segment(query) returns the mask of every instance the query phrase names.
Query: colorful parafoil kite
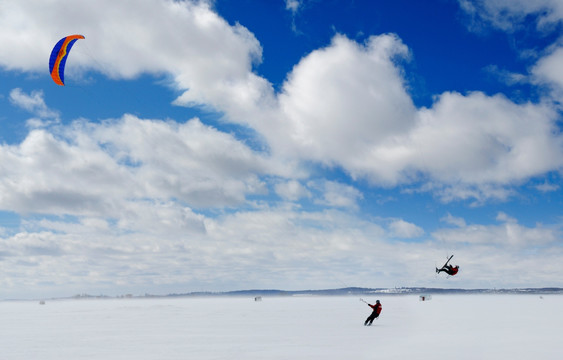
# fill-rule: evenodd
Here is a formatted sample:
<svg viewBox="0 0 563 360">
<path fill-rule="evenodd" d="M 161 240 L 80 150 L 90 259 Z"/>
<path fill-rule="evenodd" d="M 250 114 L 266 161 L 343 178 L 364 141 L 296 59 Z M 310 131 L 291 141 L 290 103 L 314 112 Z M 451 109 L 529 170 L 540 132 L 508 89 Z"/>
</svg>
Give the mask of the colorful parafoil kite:
<svg viewBox="0 0 563 360">
<path fill-rule="evenodd" d="M 49 65 L 50 73 L 52 78 L 55 83 L 59 85 L 64 86 L 64 70 L 67 58 L 70 51 L 75 42 L 79 39 L 84 39 L 85 37 L 81 35 L 71 35 L 63 38 L 57 42 L 52 51 L 50 56 Z"/>
</svg>

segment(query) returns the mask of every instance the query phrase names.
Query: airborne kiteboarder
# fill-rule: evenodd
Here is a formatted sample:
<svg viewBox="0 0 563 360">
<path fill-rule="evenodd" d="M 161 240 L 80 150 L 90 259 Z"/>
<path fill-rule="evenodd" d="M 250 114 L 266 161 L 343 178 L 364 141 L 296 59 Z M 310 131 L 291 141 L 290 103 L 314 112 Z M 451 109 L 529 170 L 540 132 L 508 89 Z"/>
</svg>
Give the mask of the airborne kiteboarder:
<svg viewBox="0 0 563 360">
<path fill-rule="evenodd" d="M 448 264 L 451 259 L 452 257 L 453 259 L 453 255 L 451 255 L 446 262 L 443 267 L 439 269 L 437 267 L 436 269 L 436 273 L 445 272 L 449 275 L 451 275 L 452 276 L 457 274 L 459 270 L 459 266 L 458 265 L 454 266 Z"/>
</svg>

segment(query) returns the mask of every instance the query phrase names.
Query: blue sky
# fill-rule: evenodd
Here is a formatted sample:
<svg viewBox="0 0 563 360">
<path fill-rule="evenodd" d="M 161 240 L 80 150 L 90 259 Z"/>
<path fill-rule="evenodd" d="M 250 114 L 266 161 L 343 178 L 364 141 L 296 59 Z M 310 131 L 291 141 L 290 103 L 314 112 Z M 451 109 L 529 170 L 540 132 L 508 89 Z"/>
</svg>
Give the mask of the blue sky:
<svg viewBox="0 0 563 360">
<path fill-rule="evenodd" d="M 205 1 L 73 1 L 5 0 L 0 3 L 0 201 L 0 298 L 65 296 L 76 294 L 173 293 L 257 288 L 312 289 L 351 286 L 378 287 L 412 286 L 478 288 L 562 286 L 563 254 L 561 175 L 563 168 L 562 104 L 563 96 L 563 7 L 559 1 L 482 0 L 386 1 L 227 0 Z M 54 84 L 48 73 L 49 51 L 59 39 L 72 33 L 86 36 L 74 44 L 66 64 L 64 87 Z M 437 277 L 432 269 L 452 253 L 461 270 L 454 278 Z"/>
</svg>

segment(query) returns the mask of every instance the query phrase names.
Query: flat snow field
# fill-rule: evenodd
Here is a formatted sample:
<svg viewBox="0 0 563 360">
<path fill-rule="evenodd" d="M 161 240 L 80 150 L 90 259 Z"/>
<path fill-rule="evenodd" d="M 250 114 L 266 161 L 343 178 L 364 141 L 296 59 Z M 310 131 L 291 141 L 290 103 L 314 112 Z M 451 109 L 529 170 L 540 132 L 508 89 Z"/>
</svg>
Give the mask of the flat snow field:
<svg viewBox="0 0 563 360">
<path fill-rule="evenodd" d="M 75 300 L 52 300 L 41 306 L 38 301 L 0 301 L 0 360 L 157 359 L 324 359 L 472 359 L 563 359 L 563 295 L 433 295 L 431 300 L 422 302 L 417 295 L 388 296 L 363 296 L 371 304 L 378 298 L 383 304 L 382 315 L 370 328 L 362 325 L 371 310 L 358 296 L 332 297 L 265 297 L 257 302 L 251 297 L 171 298 L 147 299 Z"/>
</svg>

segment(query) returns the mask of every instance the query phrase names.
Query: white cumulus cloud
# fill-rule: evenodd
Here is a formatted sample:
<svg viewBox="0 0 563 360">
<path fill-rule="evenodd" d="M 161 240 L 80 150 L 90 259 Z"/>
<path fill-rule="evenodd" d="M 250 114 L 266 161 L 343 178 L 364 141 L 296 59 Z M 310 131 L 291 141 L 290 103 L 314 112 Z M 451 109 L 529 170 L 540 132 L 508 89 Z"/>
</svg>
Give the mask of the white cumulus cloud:
<svg viewBox="0 0 563 360">
<path fill-rule="evenodd" d="M 414 238 L 422 236 L 424 234 L 424 230 L 420 227 L 415 224 L 406 221 L 401 219 L 393 220 L 389 225 L 389 229 L 392 237 L 403 238 Z"/>
<path fill-rule="evenodd" d="M 51 119 L 56 120 L 59 116 L 59 112 L 51 109 L 47 106 L 44 100 L 44 95 L 42 91 L 33 91 L 29 94 L 26 93 L 19 88 L 15 88 L 10 92 L 9 99 L 12 104 L 21 108 L 40 118 L 45 119 Z"/>
</svg>

